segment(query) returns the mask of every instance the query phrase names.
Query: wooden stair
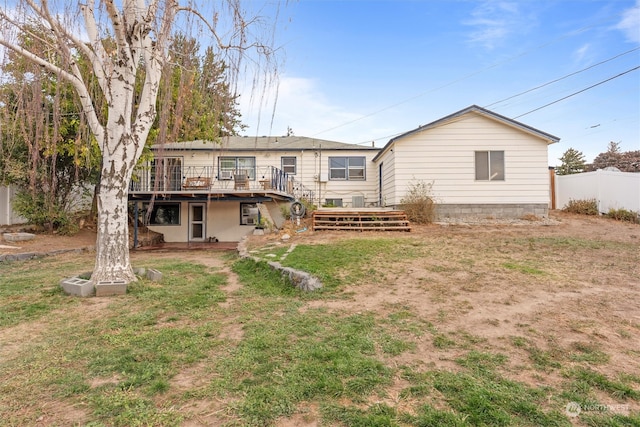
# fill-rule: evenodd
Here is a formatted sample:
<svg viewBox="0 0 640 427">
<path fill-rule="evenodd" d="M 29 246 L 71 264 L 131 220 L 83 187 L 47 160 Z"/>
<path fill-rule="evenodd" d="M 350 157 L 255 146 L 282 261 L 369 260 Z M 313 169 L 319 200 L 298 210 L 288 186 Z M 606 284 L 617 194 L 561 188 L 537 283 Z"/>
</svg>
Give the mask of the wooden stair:
<svg viewBox="0 0 640 427">
<path fill-rule="evenodd" d="M 364 231 L 411 231 L 410 224 L 404 211 L 378 209 L 374 210 L 369 208 L 361 209 L 350 209 L 333 208 L 329 209 L 321 209 L 317 210 L 312 213 L 312 231 L 325 230 L 341 230 Z"/>
</svg>

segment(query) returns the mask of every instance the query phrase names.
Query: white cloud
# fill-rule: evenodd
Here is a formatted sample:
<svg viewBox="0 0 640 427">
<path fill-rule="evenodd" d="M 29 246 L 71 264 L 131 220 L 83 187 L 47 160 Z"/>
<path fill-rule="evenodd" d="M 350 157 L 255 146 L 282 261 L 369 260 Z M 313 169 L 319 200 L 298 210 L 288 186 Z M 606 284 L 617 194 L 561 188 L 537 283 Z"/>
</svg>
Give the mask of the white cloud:
<svg viewBox="0 0 640 427">
<path fill-rule="evenodd" d="M 240 106 L 243 116 L 243 122 L 250 126 L 245 132 L 250 135 L 284 135 L 287 131 L 287 127 L 291 127 L 295 134 L 301 136 L 317 136 L 324 139 L 331 139 L 332 129 L 361 118 L 359 114 L 347 111 L 342 107 L 332 103 L 317 86 L 316 80 L 296 77 L 281 76 L 278 88 L 273 88 L 262 96 L 264 101 L 261 106 L 248 101 L 248 96 L 241 98 Z M 274 100 L 276 100 L 275 111 L 272 118 Z"/>
<path fill-rule="evenodd" d="M 588 43 L 583 45 L 579 48 L 573 53 L 573 56 L 576 62 L 581 63 L 587 58 L 590 52 L 591 45 Z"/>
<path fill-rule="evenodd" d="M 633 43 L 640 43 L 640 0 L 636 0 L 636 5 L 626 10 L 622 13 L 622 17 L 621 21 L 617 24 L 616 28 L 624 32 L 628 40 Z"/>
<path fill-rule="evenodd" d="M 527 27 L 518 3 L 499 0 L 487 0 L 474 9 L 471 14 L 472 18 L 462 23 L 465 25 L 477 28 L 469 35 L 469 42 L 481 45 L 487 49 L 491 50 L 503 43 L 509 36 Z"/>
</svg>

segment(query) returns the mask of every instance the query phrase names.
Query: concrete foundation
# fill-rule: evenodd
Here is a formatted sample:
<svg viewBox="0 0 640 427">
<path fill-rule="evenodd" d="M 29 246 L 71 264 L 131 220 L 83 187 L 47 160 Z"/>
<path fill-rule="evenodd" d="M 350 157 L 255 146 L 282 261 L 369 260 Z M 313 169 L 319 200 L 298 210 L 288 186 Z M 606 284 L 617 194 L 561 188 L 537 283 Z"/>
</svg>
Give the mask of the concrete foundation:
<svg viewBox="0 0 640 427">
<path fill-rule="evenodd" d="M 497 219 L 504 218 L 521 218 L 527 215 L 533 215 L 544 218 L 548 217 L 548 204 L 438 204 L 436 207 L 436 220 L 440 220 L 448 218 L 493 218 Z"/>
</svg>

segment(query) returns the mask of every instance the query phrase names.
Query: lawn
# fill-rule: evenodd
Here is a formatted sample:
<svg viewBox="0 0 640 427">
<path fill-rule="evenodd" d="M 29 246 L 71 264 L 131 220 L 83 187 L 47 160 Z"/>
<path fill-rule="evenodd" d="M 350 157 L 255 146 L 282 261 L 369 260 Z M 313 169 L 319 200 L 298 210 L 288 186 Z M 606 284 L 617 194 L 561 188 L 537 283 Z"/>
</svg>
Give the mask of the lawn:
<svg viewBox="0 0 640 427">
<path fill-rule="evenodd" d="M 142 279 L 130 287 L 126 296 L 103 298 L 76 298 L 63 295 L 58 284 L 61 278 L 86 271 L 93 261 L 93 254 L 67 255 L 0 264 L 0 425 L 177 426 L 223 425 L 230 426 L 512 426 L 640 426 L 640 271 L 640 227 L 605 220 L 576 227 L 569 221 L 554 227 L 419 227 L 412 233 L 318 233 L 294 237 L 295 248 L 269 237 L 251 242 L 254 255 L 314 273 L 325 286 L 314 293 L 299 292 L 266 265 L 219 252 L 133 253 L 134 266 L 159 269 L 164 275 L 160 283 Z"/>
</svg>

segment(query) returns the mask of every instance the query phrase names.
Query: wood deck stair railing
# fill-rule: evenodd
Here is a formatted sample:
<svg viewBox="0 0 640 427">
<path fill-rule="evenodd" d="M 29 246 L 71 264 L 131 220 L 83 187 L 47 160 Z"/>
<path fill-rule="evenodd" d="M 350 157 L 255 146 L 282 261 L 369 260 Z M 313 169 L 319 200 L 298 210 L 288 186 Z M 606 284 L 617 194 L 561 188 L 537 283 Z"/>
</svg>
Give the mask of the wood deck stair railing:
<svg viewBox="0 0 640 427">
<path fill-rule="evenodd" d="M 314 231 L 321 230 L 343 230 L 366 231 L 411 231 L 411 226 L 404 211 L 386 210 L 360 210 L 326 209 L 324 210 L 317 210 L 312 213 L 312 228 Z"/>
</svg>

